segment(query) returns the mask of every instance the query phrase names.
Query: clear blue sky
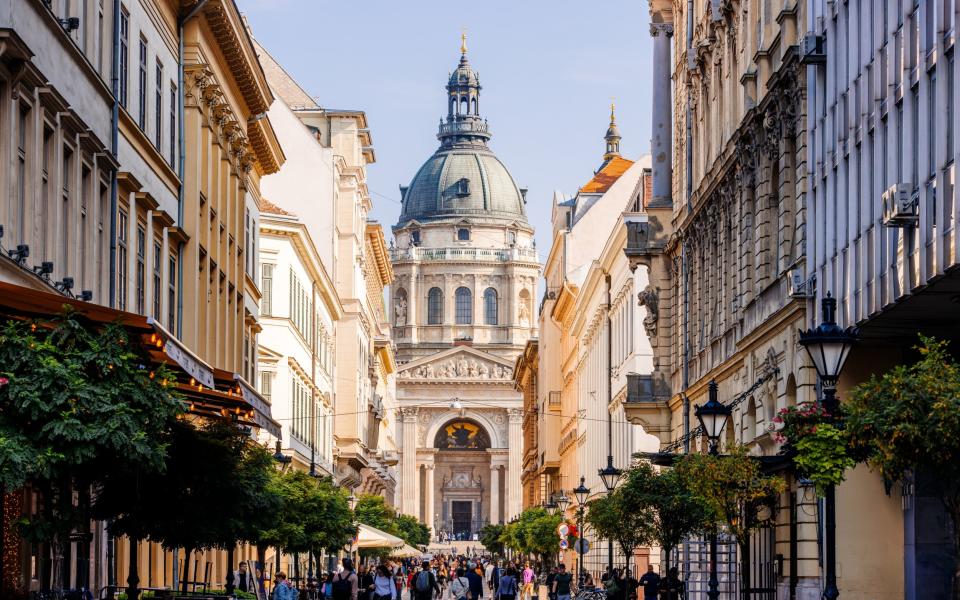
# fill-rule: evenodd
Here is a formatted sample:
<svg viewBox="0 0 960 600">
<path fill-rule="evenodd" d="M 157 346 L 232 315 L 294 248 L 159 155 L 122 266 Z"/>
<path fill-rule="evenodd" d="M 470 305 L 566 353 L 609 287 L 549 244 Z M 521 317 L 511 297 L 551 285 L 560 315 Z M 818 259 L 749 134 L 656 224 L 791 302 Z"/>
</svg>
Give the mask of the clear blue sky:
<svg viewBox="0 0 960 600">
<path fill-rule="evenodd" d="M 368 182 L 374 204 L 373 216 L 389 230 L 401 212 L 398 185 L 405 185 L 436 148 L 437 120 L 446 113 L 444 84 L 459 60 L 459 34 L 466 27 L 470 60 L 483 85 L 481 107 L 494 135 L 489 144 L 522 187 L 528 187 L 528 216 L 536 229 L 541 257 L 550 245 L 550 202 L 555 188 L 572 195 L 601 163 L 611 97 L 615 97 L 624 157 L 633 159 L 649 151 L 651 43 L 645 0 L 475 0 L 471 2 L 439 2 L 431 0 L 236 0 L 257 38 L 323 107 L 366 110 L 378 162 L 368 167 Z"/>
</svg>

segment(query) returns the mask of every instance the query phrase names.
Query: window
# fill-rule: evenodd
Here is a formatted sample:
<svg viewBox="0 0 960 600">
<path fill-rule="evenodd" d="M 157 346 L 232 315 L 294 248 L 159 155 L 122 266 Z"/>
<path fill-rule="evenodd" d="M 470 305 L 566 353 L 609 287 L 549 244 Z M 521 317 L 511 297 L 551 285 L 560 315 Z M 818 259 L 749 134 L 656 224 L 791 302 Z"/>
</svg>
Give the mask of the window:
<svg viewBox="0 0 960 600">
<path fill-rule="evenodd" d="M 419 230 L 413 230 L 411 233 L 411 241 L 412 245 L 418 245 L 421 243 L 421 239 L 420 232 Z"/>
<path fill-rule="evenodd" d="M 484 293 L 484 301 L 485 323 L 488 325 L 498 325 L 498 296 L 496 290 L 493 288 L 487 288 Z"/>
<path fill-rule="evenodd" d="M 127 283 L 128 275 L 127 266 L 128 250 L 127 246 L 128 240 L 128 217 L 127 213 L 124 209 L 120 209 L 118 214 L 117 225 L 117 308 L 121 310 L 126 310 L 127 305 L 126 301 L 127 297 Z"/>
<path fill-rule="evenodd" d="M 175 327 L 177 301 L 176 296 L 177 274 L 177 256 L 171 251 L 168 260 L 168 287 L 167 326 L 169 330 L 173 331 Z"/>
<path fill-rule="evenodd" d="M 128 72 L 129 54 L 129 13 L 126 8 L 121 7 L 120 20 L 120 44 L 119 67 L 119 103 L 126 109 L 128 105 L 128 82 L 129 76 Z"/>
<path fill-rule="evenodd" d="M 457 324 L 471 324 L 473 320 L 472 317 L 472 295 L 470 290 L 465 287 L 458 287 L 455 293 L 455 316 Z"/>
<path fill-rule="evenodd" d="M 273 275 L 274 265 L 270 264 L 261 264 L 261 291 L 262 295 L 261 304 L 261 313 L 266 316 L 273 314 Z"/>
<path fill-rule="evenodd" d="M 457 231 L 457 237 L 458 241 L 470 241 L 470 230 L 466 228 L 459 228 Z"/>
<path fill-rule="evenodd" d="M 79 255 L 79 267 L 80 281 L 82 285 L 87 285 L 88 235 L 89 237 L 88 222 L 88 208 L 91 190 L 91 171 L 89 167 L 84 165 L 81 171 L 81 187 L 80 191 L 81 197 L 80 212 Z"/>
<path fill-rule="evenodd" d="M 96 277 L 99 282 L 99 297 L 103 298 L 106 296 L 104 287 L 110 278 L 105 272 L 106 268 L 105 258 L 108 253 L 106 238 L 106 232 L 104 219 L 109 217 L 109 186 L 105 181 L 101 180 L 99 190 L 99 204 L 97 216 L 96 249 L 95 248 L 96 260 Z"/>
<path fill-rule="evenodd" d="M 146 234 L 145 226 L 138 222 L 136 244 L 136 271 L 135 290 L 136 312 L 139 314 L 145 314 L 145 289 Z"/>
<path fill-rule="evenodd" d="M 146 131 L 147 115 L 147 42 L 145 38 L 141 36 L 139 42 L 139 75 L 138 79 L 139 85 L 139 117 L 138 124 L 141 130 Z"/>
<path fill-rule="evenodd" d="M 308 339 L 312 309 L 311 304 L 311 299 L 309 293 L 291 269 L 290 276 L 290 319 L 295 327 L 305 339 Z"/>
<path fill-rule="evenodd" d="M 106 40 L 105 33 L 104 2 L 103 0 L 99 0 L 98 7 L 97 36 L 98 49 L 97 50 L 97 68 L 98 72 L 103 73 L 103 64 L 105 40 Z"/>
<path fill-rule="evenodd" d="M 434 287 L 429 290 L 428 295 L 428 325 L 437 325 L 442 324 L 443 318 L 443 294 L 440 288 Z"/>
<path fill-rule="evenodd" d="M 176 145 L 178 99 L 177 94 L 177 86 L 172 82 L 170 83 L 169 106 L 169 163 L 173 168 L 176 163 L 177 143 Z"/>
<path fill-rule="evenodd" d="M 469 180 L 465 178 L 461 178 L 457 183 L 457 190 L 456 192 L 457 196 L 461 197 L 470 196 Z"/>
<path fill-rule="evenodd" d="M 41 221 L 53 218 L 56 213 L 55 195 L 51 189 L 50 180 L 51 168 L 55 159 L 54 133 L 53 129 L 44 125 L 43 134 L 41 164 L 40 217 Z M 41 260 L 53 259 L 47 253 L 49 247 L 48 236 L 52 236 L 54 232 L 50 224 L 41 222 L 38 228 L 39 235 L 38 246 L 35 251 Z"/>
<path fill-rule="evenodd" d="M 70 208 L 72 189 L 71 182 L 73 175 L 73 151 L 67 147 L 63 148 L 61 180 L 62 179 L 60 226 L 59 238 L 58 243 L 61 251 L 59 259 L 61 267 L 61 273 L 65 276 L 70 276 L 69 267 L 71 244 L 69 232 L 71 223 Z"/>
<path fill-rule="evenodd" d="M 153 247 L 153 262 L 152 266 L 153 270 L 152 280 L 153 294 L 153 305 L 152 316 L 157 319 L 160 319 L 162 290 L 161 272 L 162 258 L 162 244 L 160 239 L 155 239 Z M 171 326 L 168 322 L 167 327 Z"/>
<path fill-rule="evenodd" d="M 12 245 L 14 246 L 25 241 L 26 233 L 26 208 L 27 186 L 27 146 L 30 106 L 23 105 L 20 109 L 18 128 L 17 187 L 17 199 L 10 218 L 10 229 L 12 234 L 17 236 Z"/>
<path fill-rule="evenodd" d="M 260 393 L 267 402 L 268 405 L 272 403 L 272 387 L 273 373 L 263 372 L 260 375 Z"/>
<path fill-rule="evenodd" d="M 158 151 L 162 151 L 162 139 L 163 135 L 162 128 L 162 119 L 163 113 L 162 109 L 163 75 L 163 68 L 162 64 L 158 59 L 156 63 L 155 72 L 155 133 L 154 131 L 155 146 Z"/>
</svg>

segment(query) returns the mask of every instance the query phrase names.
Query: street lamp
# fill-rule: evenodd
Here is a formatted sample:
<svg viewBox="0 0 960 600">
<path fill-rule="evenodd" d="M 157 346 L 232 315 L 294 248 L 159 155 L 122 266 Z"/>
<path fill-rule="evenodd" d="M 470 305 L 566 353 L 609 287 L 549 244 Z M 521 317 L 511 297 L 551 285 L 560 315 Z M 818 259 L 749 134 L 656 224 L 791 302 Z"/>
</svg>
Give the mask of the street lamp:
<svg viewBox="0 0 960 600">
<path fill-rule="evenodd" d="M 559 495 L 555 497 L 554 501 L 558 508 L 558 514 L 565 515 L 567 509 L 570 503 L 570 500 L 562 490 L 560 490 Z"/>
<path fill-rule="evenodd" d="M 590 489 L 585 486 L 585 477 L 581 476 L 580 485 L 572 491 L 577 502 L 577 520 L 578 534 L 577 549 L 579 558 L 578 563 L 578 589 L 582 590 L 584 581 L 583 566 L 583 560 L 585 540 L 583 530 L 583 523 L 586 505 L 586 502 L 590 494 Z"/>
<path fill-rule="evenodd" d="M 708 383 L 708 402 L 695 408 L 695 414 L 708 439 L 710 455 L 718 456 L 720 440 L 727 421 L 732 412 L 732 408 L 723 404 L 718 401 L 718 386 L 714 379 Z M 718 540 L 715 526 L 711 531 L 709 538 L 710 564 L 710 575 L 708 583 L 708 600 L 718 600 L 720 595 L 717 568 Z"/>
<path fill-rule="evenodd" d="M 548 514 L 552 515 L 556 515 L 558 512 L 558 506 L 555 501 L 551 497 L 551 499 L 544 507 Z"/>
<path fill-rule="evenodd" d="M 614 490 L 623 471 L 613 466 L 613 457 L 610 453 L 607 458 L 607 465 L 598 471 L 599 476 L 607 492 L 610 493 Z M 613 567 L 614 556 L 613 547 L 613 541 L 611 538 L 608 542 L 608 565 L 611 570 Z"/>
<path fill-rule="evenodd" d="M 820 401 L 830 420 L 836 419 L 839 406 L 839 402 L 836 396 L 836 385 L 841 371 L 852 347 L 857 341 L 858 329 L 854 327 L 842 328 L 837 325 L 835 317 L 836 301 L 828 292 L 822 303 L 821 315 L 823 322 L 815 328 L 799 333 L 799 343 L 805 347 L 816 369 L 821 385 L 822 398 Z M 835 600 L 840 596 L 836 581 L 836 516 L 835 485 L 829 484 L 825 491 L 825 584 L 822 596 L 824 600 Z"/>
</svg>

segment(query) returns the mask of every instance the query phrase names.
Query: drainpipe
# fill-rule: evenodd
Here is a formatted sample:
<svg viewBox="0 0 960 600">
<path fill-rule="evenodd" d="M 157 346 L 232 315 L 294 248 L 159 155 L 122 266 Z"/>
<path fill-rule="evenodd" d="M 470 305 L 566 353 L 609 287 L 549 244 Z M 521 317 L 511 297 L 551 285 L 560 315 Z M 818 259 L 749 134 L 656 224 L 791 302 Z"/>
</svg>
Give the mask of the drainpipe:
<svg viewBox="0 0 960 600">
<path fill-rule="evenodd" d="M 683 418 L 683 432 L 686 437 L 690 431 L 690 402 L 685 393 L 689 386 L 689 338 L 688 334 L 689 288 L 688 276 L 689 266 L 686 245 L 681 248 L 681 263 L 682 279 L 684 287 L 683 294 L 683 307 L 682 328 L 683 348 L 682 387 L 684 391 Z M 693 181 L 692 168 L 693 164 L 692 131 L 692 124 L 693 118 L 690 94 L 689 73 L 688 76 L 688 91 L 686 101 L 686 136 L 685 155 L 686 203 L 688 211 L 692 210 L 691 202 Z M 693 0 L 687 0 L 686 15 L 686 43 L 688 64 L 693 51 L 694 5 Z M 689 577 L 690 553 L 689 544 L 685 541 L 683 545 L 683 566 L 684 578 Z M 684 447 L 685 452 L 689 452 L 689 438 Z"/>
<path fill-rule="evenodd" d="M 179 180 L 177 225 L 182 228 L 184 223 L 184 197 L 185 151 L 185 134 L 184 113 L 185 95 L 184 82 L 185 78 L 184 69 L 184 26 L 190 20 L 204 7 L 208 0 L 199 0 L 187 14 L 178 19 L 178 144 L 179 152 L 177 173 Z M 177 281 L 177 318 L 176 329 L 178 339 L 182 339 L 183 331 L 183 267 L 184 259 L 183 254 L 184 242 L 178 243 Z"/>
<path fill-rule="evenodd" d="M 693 155 L 692 140 L 692 125 L 693 117 L 689 89 L 688 90 L 686 108 L 686 146 L 685 150 L 686 158 L 686 198 L 688 211 L 692 209 L 691 203 L 693 179 L 692 174 Z M 687 0 L 687 11 L 686 40 L 688 64 L 692 52 L 694 20 L 693 13 L 694 4 L 693 0 Z"/>
</svg>

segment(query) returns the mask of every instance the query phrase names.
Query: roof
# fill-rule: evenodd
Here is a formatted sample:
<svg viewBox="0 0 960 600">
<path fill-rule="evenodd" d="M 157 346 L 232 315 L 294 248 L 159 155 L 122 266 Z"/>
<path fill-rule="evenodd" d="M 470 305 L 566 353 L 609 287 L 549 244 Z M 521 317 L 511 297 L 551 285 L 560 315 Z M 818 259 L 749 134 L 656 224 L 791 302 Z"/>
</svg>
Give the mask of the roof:
<svg viewBox="0 0 960 600">
<path fill-rule="evenodd" d="M 608 161 L 597 171 L 592 179 L 579 190 L 580 193 L 605 193 L 635 162 L 618 156 L 615 156 Z"/>
<path fill-rule="evenodd" d="M 296 216 L 295 214 L 285 210 L 271 202 L 266 197 L 261 197 L 260 202 L 260 212 L 265 213 L 288 216 Z"/>
</svg>

